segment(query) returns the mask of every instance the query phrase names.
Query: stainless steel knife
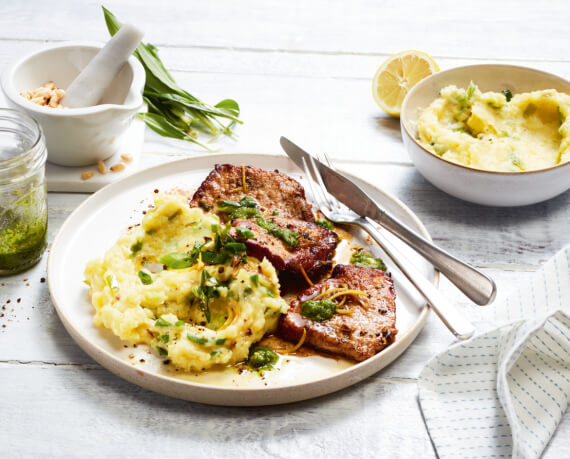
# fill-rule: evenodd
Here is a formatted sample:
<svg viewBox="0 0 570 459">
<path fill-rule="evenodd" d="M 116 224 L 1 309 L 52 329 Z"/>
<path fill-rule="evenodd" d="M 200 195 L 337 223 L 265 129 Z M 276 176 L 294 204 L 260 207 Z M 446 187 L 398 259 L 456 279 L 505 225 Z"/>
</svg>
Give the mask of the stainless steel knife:
<svg viewBox="0 0 570 459">
<path fill-rule="evenodd" d="M 370 218 L 398 237 L 419 253 L 452 282 L 460 290 L 475 303 L 479 305 L 486 305 L 494 300 L 496 293 L 496 286 L 493 280 L 488 276 L 443 250 L 418 234 L 391 215 L 381 207 L 365 192 L 351 180 L 312 157 L 321 174 L 325 185 L 332 195 L 352 210 L 361 216 Z M 303 157 L 307 161 L 311 155 L 286 138 L 281 136 L 280 142 L 283 149 L 299 168 L 303 169 Z"/>
</svg>

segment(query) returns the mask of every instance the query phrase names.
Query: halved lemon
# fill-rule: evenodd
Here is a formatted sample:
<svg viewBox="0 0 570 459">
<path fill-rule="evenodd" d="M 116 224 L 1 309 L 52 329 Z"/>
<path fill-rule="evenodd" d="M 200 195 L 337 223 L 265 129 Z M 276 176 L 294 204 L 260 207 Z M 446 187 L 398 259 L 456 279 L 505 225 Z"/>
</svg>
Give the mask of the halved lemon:
<svg viewBox="0 0 570 459">
<path fill-rule="evenodd" d="M 374 76 L 372 83 L 372 91 L 374 99 L 379 106 L 388 113 L 394 116 L 399 116 L 402 103 L 409 90 L 422 79 L 439 71 L 439 68 L 435 61 L 428 55 L 422 52 L 413 50 L 409 50 L 394 55 L 390 57 L 379 67 Z"/>
</svg>

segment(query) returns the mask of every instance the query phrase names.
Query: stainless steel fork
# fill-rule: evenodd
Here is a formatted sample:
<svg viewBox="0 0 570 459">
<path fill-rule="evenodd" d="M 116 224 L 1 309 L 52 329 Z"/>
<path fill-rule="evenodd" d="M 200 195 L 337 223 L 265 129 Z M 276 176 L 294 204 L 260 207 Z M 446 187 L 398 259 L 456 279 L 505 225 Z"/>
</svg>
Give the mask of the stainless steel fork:
<svg viewBox="0 0 570 459">
<path fill-rule="evenodd" d="M 418 271 L 412 263 L 405 258 L 399 250 L 376 229 L 376 224 L 367 217 L 361 217 L 341 203 L 329 194 L 312 157 L 308 162 L 303 158 L 304 169 L 309 187 L 319 209 L 325 217 L 334 223 L 353 225 L 359 227 L 368 233 L 379 245 L 430 306 L 450 331 L 459 339 L 464 340 L 469 338 L 475 333 L 475 328 L 440 292 L 435 286 Z M 325 155 L 325 160 L 332 169 L 332 166 Z M 320 186 L 313 186 L 314 181 Z"/>
</svg>

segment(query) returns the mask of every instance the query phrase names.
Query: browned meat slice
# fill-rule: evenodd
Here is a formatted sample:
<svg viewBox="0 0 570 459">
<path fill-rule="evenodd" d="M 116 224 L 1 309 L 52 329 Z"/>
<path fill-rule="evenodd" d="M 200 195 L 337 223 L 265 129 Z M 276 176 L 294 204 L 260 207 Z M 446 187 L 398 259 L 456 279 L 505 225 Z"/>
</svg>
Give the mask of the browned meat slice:
<svg viewBox="0 0 570 459">
<path fill-rule="evenodd" d="M 242 167 L 228 164 L 217 164 L 195 193 L 190 203 L 191 207 L 205 207 L 215 210 L 216 202 L 225 200 L 232 201 L 238 201 L 246 195 L 252 197 L 259 204 L 261 212 L 266 215 L 271 215 L 275 210 L 281 216 L 286 216 L 311 222 L 315 219 L 310 205 L 306 200 L 304 188 L 295 180 L 285 174 L 249 166 L 245 166 L 246 186 L 247 192 L 243 187 L 243 172 Z"/>
<path fill-rule="evenodd" d="M 305 342 L 317 348 L 360 361 L 370 358 L 393 342 L 396 334 L 396 315 L 395 294 L 391 277 L 380 270 L 349 265 L 336 265 L 330 278 L 318 283 L 304 291 L 292 302 L 288 313 L 282 316 L 279 325 L 279 332 L 285 339 L 296 342 L 302 338 L 304 328 L 306 331 Z M 346 296 L 346 301 L 342 306 L 338 306 L 335 314 L 327 320 L 319 321 L 309 319 L 301 314 L 301 304 L 332 288 L 346 288 L 366 292 L 368 296 Z M 344 295 L 331 300 L 340 303 Z M 353 311 L 349 314 L 343 314 L 338 311 Z M 339 292 L 331 292 L 325 296 L 331 296 Z"/>
<path fill-rule="evenodd" d="M 246 244 L 248 254 L 262 260 L 265 256 L 278 271 L 288 271 L 301 274 L 301 266 L 309 276 L 331 270 L 334 252 L 338 243 L 338 237 L 335 232 L 306 221 L 283 217 L 269 217 L 264 220 L 276 225 L 279 229 L 286 229 L 299 234 L 297 246 L 292 247 L 277 236 L 271 234 L 257 224 L 255 220 L 237 219 L 232 222 L 233 227 L 230 234 L 236 239 Z M 254 238 L 245 239 L 235 227 L 247 228 L 253 232 Z"/>
</svg>

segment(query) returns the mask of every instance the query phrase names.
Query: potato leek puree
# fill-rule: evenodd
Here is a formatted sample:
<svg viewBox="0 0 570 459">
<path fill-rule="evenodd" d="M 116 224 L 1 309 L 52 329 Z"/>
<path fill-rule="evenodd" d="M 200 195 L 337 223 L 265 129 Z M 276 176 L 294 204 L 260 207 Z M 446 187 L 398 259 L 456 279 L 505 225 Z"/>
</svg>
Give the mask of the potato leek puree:
<svg viewBox="0 0 570 459">
<path fill-rule="evenodd" d="M 204 213 L 200 208 L 190 208 L 185 197 L 176 194 L 158 193 L 153 207 L 144 217 L 141 225 L 130 228 L 101 258 L 90 261 L 85 268 L 85 276 L 95 313 L 94 322 L 111 330 L 115 335 L 134 344 L 145 343 L 170 360 L 175 367 L 187 371 L 202 371 L 218 364 L 232 364 L 245 360 L 253 343 L 259 341 L 265 333 L 275 330 L 279 315 L 287 311 L 288 305 L 280 296 L 280 288 L 275 268 L 265 259 L 261 261 L 242 253 L 229 257 L 224 264 L 204 264 L 196 254 L 211 248 L 212 262 L 216 261 L 215 243 L 217 234 L 224 231 L 217 216 Z M 238 248 L 230 243 L 225 249 Z"/>
<path fill-rule="evenodd" d="M 553 90 L 544 90 L 512 95 L 510 91 L 482 93 L 472 82 L 466 90 L 452 85 L 442 89 L 438 98 L 422 112 L 417 124 L 420 143 L 430 151 L 450 161 L 480 169 L 492 171 L 517 172 L 547 168 L 570 161 L 570 96 Z"/>
</svg>

